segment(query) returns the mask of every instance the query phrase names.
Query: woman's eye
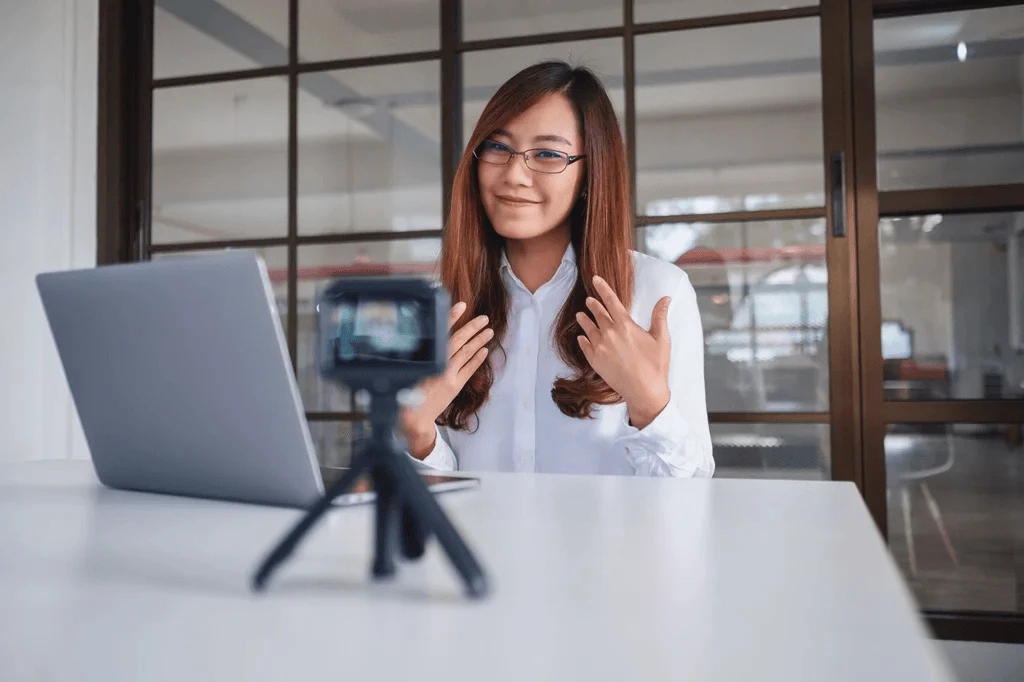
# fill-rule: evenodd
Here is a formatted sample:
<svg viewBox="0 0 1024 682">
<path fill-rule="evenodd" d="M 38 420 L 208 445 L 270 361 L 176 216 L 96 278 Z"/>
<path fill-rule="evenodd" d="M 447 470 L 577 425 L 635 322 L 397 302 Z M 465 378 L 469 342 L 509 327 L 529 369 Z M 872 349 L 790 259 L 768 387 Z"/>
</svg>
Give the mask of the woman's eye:
<svg viewBox="0 0 1024 682">
<path fill-rule="evenodd" d="M 542 159 L 548 159 L 548 160 L 561 158 L 562 154 L 560 152 L 553 150 L 538 150 L 536 153 L 537 158 Z"/>
<path fill-rule="evenodd" d="M 487 151 L 499 151 L 503 152 L 509 149 L 506 145 L 492 141 L 485 141 L 483 145 L 483 149 Z"/>
</svg>

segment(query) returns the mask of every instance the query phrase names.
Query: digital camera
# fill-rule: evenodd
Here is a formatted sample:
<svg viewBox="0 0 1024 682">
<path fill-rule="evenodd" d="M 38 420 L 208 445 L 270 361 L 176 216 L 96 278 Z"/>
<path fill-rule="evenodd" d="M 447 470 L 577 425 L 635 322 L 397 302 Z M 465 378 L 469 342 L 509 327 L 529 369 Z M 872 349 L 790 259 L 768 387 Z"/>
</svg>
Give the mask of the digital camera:
<svg viewBox="0 0 1024 682">
<path fill-rule="evenodd" d="M 375 393 L 391 392 L 412 386 L 424 377 L 443 373 L 447 363 L 447 318 L 451 299 L 443 287 L 421 278 L 344 278 L 331 283 L 316 299 L 318 373 L 322 378 L 344 382 L 353 390 L 365 389 Z"/>
</svg>

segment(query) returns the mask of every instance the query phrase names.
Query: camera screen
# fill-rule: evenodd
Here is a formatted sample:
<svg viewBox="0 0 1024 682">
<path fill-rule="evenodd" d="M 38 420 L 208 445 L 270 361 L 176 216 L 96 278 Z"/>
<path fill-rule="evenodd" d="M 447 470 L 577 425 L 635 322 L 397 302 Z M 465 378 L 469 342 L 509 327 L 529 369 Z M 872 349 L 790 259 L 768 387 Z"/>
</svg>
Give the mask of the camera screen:
<svg viewBox="0 0 1024 682">
<path fill-rule="evenodd" d="M 415 298 L 407 297 L 380 297 L 352 296 L 336 302 L 333 317 L 334 327 L 337 331 L 334 346 L 336 360 L 342 362 L 403 361 L 428 361 L 431 357 L 433 334 L 424 304 Z"/>
</svg>

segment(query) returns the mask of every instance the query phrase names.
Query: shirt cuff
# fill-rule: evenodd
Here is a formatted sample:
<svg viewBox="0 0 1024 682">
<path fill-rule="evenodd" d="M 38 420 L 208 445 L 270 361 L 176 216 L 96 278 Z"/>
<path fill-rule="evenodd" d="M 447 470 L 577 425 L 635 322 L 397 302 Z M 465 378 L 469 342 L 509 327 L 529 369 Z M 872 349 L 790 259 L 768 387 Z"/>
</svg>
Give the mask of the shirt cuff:
<svg viewBox="0 0 1024 682">
<path fill-rule="evenodd" d="M 448 444 L 443 437 L 439 428 L 435 424 L 435 441 L 434 446 L 430 453 L 424 458 L 420 460 L 413 458 L 417 463 L 424 465 L 428 468 L 443 471 L 453 471 L 457 470 L 457 461 L 453 452 Z"/>
<path fill-rule="evenodd" d="M 701 465 L 696 459 L 698 453 L 690 452 L 694 434 L 678 405 L 671 398 L 667 405 L 648 425 L 641 430 L 629 423 L 628 409 L 624 411 L 623 419 L 626 427 L 626 434 L 622 440 L 627 458 L 634 469 L 636 475 L 659 476 L 693 477 Z"/>
</svg>

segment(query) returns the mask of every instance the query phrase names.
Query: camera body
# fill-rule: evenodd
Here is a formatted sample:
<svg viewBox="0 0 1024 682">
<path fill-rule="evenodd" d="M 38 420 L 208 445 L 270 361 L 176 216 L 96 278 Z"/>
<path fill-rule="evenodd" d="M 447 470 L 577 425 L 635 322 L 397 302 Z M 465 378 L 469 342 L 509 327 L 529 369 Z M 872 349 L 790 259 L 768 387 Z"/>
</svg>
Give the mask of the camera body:
<svg viewBox="0 0 1024 682">
<path fill-rule="evenodd" d="M 443 287 L 421 278 L 364 278 L 339 278 L 322 291 L 316 300 L 317 346 L 316 358 L 319 375 L 324 379 L 344 382 L 353 390 L 367 390 L 375 394 L 392 393 L 412 386 L 425 377 L 443 373 L 447 364 L 447 318 L 451 299 Z"/>
</svg>

